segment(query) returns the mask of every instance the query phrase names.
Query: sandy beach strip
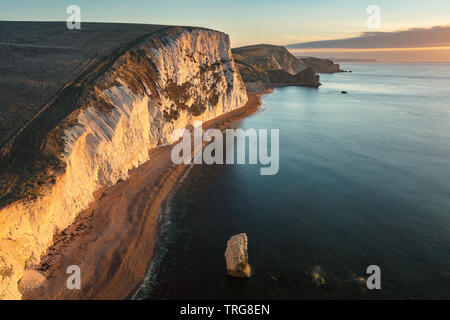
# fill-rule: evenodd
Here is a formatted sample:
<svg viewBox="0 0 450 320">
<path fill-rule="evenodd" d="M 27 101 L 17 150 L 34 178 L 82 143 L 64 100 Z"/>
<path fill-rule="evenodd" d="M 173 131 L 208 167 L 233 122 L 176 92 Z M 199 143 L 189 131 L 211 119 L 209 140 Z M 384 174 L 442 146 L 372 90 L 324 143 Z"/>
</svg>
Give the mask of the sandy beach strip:
<svg viewBox="0 0 450 320">
<path fill-rule="evenodd" d="M 54 237 L 54 243 L 42 258 L 38 270 L 41 275 L 36 276 L 36 270 L 28 270 L 19 284 L 24 299 L 123 299 L 131 297 L 133 292 L 141 285 L 153 255 L 161 205 L 185 171 L 186 165 L 174 165 L 171 160 L 172 145 L 158 147 L 149 151 L 150 158 L 147 162 L 129 172 L 129 178 L 114 185 L 97 191 L 95 195 L 96 200 L 76 218 L 75 222 L 62 232 Z M 204 123 L 203 129 L 213 128 L 224 129 L 233 122 L 241 119 L 255 112 L 261 104 L 261 96 L 271 90 L 265 92 L 249 94 L 247 103 L 242 107 Z M 65 270 L 71 265 L 78 265 L 81 271 L 81 290 L 69 290 L 66 286 L 68 275 Z"/>
</svg>

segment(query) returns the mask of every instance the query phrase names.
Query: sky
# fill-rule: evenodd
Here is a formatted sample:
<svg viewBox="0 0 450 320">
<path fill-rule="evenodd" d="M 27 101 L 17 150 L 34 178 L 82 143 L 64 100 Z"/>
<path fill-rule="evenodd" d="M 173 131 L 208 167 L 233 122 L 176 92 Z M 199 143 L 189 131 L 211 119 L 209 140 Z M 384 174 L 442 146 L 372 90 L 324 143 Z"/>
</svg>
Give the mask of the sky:
<svg viewBox="0 0 450 320">
<path fill-rule="evenodd" d="M 167 0 L 154 1 L 150 0 L 98 0 L 94 1 L 76 0 L 43 0 L 39 1 L 23 0 L 1 0 L 0 5 L 0 20 L 33 21 L 65 21 L 68 16 L 65 9 L 73 3 L 81 7 L 81 21 L 121 22 L 201 26 L 222 31 L 230 35 L 233 47 L 262 43 L 285 45 L 308 42 L 359 37 L 368 32 L 396 32 L 413 28 L 428 28 L 436 26 L 450 26 L 450 0 L 419 1 L 415 0 L 323 0 L 310 1 L 299 0 L 259 1 L 242 0 L 210 1 L 198 0 L 183 1 Z M 341 46 L 338 51 L 331 47 L 314 50 L 314 47 L 292 49 L 297 55 L 314 55 L 322 57 L 355 58 L 381 58 L 381 60 L 403 60 L 409 58 L 413 60 L 450 61 L 450 47 L 445 45 L 432 46 L 432 49 L 402 48 L 402 52 L 398 50 L 386 50 L 394 48 L 391 42 L 388 47 L 371 51 L 366 47 L 363 52 L 357 48 L 350 48 L 346 51 Z M 369 15 L 367 9 L 370 4 L 380 7 L 380 29 L 368 29 L 367 22 Z"/>
</svg>

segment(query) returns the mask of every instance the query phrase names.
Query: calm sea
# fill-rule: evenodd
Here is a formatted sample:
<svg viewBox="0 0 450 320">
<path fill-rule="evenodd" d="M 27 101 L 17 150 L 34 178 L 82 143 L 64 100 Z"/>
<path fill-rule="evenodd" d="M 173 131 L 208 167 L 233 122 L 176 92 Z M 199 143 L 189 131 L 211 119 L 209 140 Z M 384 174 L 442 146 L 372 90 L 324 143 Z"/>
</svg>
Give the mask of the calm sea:
<svg viewBox="0 0 450 320">
<path fill-rule="evenodd" d="M 194 165 L 165 205 L 156 257 L 137 299 L 174 299 L 187 298 L 218 299 L 293 299 L 450 298 L 450 64 L 348 64 L 343 67 L 354 72 L 320 76 L 323 84 L 318 90 L 299 87 L 280 87 L 263 99 L 263 110 L 236 124 L 240 128 L 276 128 L 280 130 L 280 172 L 273 176 L 259 176 L 260 165 Z M 229 278 L 226 274 L 224 254 L 227 238 L 241 232 L 247 233 L 249 241 L 249 258 L 254 276 L 247 280 Z M 360 277 L 367 278 L 366 267 L 377 264 L 381 269 L 381 291 L 369 291 Z M 324 286 L 313 279 L 314 272 L 325 279 Z"/>
</svg>

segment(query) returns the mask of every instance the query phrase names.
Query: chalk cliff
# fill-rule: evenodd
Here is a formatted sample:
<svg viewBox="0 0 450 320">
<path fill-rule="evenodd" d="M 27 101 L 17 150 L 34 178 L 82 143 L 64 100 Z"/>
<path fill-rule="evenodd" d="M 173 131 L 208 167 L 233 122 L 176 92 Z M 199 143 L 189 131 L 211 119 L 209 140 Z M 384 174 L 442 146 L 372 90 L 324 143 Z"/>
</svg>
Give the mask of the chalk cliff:
<svg viewBox="0 0 450 320">
<path fill-rule="evenodd" d="M 89 61 L 73 80 L 67 84 L 22 128 L 2 147 L 2 188 L 0 214 L 0 299 L 18 299 L 22 297 L 17 287 L 25 269 L 36 265 L 47 248 L 52 244 L 54 235 L 63 230 L 94 200 L 94 192 L 127 177 L 128 171 L 148 160 L 148 149 L 172 142 L 171 137 L 174 130 L 184 127 L 198 120 L 206 121 L 244 105 L 247 100 L 246 89 L 232 57 L 229 38 L 226 34 L 208 29 L 181 27 L 167 27 L 132 39 L 124 45 L 111 49 L 107 56 L 96 56 Z"/>
</svg>

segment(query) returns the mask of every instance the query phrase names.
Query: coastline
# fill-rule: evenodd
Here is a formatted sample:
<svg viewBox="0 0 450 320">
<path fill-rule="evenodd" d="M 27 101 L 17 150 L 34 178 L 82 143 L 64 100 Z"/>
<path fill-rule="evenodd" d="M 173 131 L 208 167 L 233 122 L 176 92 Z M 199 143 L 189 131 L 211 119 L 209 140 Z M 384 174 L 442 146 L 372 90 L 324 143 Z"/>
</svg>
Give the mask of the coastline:
<svg viewBox="0 0 450 320">
<path fill-rule="evenodd" d="M 149 160 L 137 168 L 130 171 L 128 179 L 110 187 L 98 190 L 95 195 L 95 201 L 90 204 L 89 208 L 80 213 L 73 224 L 54 237 L 54 243 L 42 258 L 38 270 L 26 270 L 19 284 L 24 299 L 119 299 L 130 298 L 140 288 L 152 260 L 155 248 L 156 234 L 161 206 L 186 170 L 186 165 L 174 165 L 170 159 L 172 145 L 158 147 L 149 151 Z M 262 95 L 272 92 L 272 88 L 262 92 L 248 94 L 248 101 L 244 106 L 203 123 L 203 129 L 212 128 L 224 129 L 232 122 L 242 119 L 256 112 L 261 104 Z M 67 290 L 66 285 L 67 276 L 66 269 L 70 265 L 79 265 L 82 274 L 81 290 Z"/>
</svg>

